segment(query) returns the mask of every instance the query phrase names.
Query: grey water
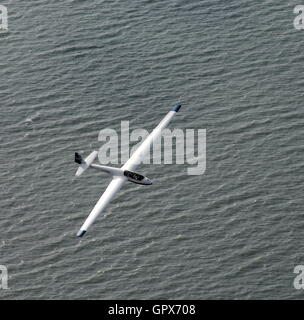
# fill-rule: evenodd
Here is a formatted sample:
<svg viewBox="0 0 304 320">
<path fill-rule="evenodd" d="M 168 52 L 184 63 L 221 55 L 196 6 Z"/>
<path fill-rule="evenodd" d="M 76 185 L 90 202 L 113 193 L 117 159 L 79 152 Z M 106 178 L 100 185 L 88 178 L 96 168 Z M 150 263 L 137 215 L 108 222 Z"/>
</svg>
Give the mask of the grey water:
<svg viewBox="0 0 304 320">
<path fill-rule="evenodd" d="M 303 106 L 304 66 L 303 50 L 304 31 L 295 30 L 293 9 L 298 1 L 193 0 L 145 1 L 94 0 L 90 1 L 70 0 L 58 1 L 50 0 L 4 1 L 0 3 L 8 7 L 8 32 L 0 32 L 0 163 L 0 264 L 8 267 L 8 290 L 0 289 L 0 299 L 302 299 L 304 292 L 293 287 L 294 267 L 304 263 L 303 249 L 304 237 L 304 168 L 303 137 L 304 115 Z M 85 155 L 102 146 L 97 134 L 104 128 L 119 130 L 121 121 L 130 121 L 130 131 L 140 127 L 152 131 L 171 106 L 179 102 L 184 105 L 169 127 L 183 129 L 207 129 L 206 172 L 202 175 L 187 175 L 188 164 L 145 165 L 137 170 L 154 180 L 153 186 L 141 186 L 129 183 L 123 188 L 109 207 L 81 240 L 76 234 L 111 179 L 103 173 L 89 171 L 76 180 L 75 175 L 74 151 L 80 151 Z"/>
</svg>

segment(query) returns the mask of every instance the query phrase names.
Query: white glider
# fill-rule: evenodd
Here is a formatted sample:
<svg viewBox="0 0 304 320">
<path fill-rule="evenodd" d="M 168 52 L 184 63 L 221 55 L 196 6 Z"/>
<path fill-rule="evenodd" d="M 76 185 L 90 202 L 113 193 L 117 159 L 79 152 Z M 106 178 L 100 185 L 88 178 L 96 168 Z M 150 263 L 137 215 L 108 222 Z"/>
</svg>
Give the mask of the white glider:
<svg viewBox="0 0 304 320">
<path fill-rule="evenodd" d="M 80 154 L 75 153 L 75 162 L 80 165 L 76 173 L 76 176 L 80 176 L 86 169 L 91 168 L 99 169 L 112 175 L 113 179 L 112 180 L 84 223 L 77 234 L 78 237 L 82 237 L 97 218 L 105 209 L 115 195 L 128 180 L 134 183 L 145 185 L 151 185 L 152 181 L 148 178 L 141 175 L 133 171 L 141 162 L 149 151 L 153 141 L 160 137 L 162 129 L 165 129 L 182 106 L 178 104 L 172 108 L 159 124 L 143 142 L 125 164 L 121 168 L 117 168 L 95 164 L 93 163 L 98 153 L 97 151 L 93 151 L 84 161 Z"/>
</svg>

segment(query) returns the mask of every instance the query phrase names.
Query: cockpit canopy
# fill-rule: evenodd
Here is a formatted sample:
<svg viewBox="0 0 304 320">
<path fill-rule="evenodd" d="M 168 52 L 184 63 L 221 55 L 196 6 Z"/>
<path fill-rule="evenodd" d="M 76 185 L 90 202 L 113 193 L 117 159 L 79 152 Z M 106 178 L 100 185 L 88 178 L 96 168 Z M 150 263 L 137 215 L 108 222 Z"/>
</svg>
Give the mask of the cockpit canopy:
<svg viewBox="0 0 304 320">
<path fill-rule="evenodd" d="M 148 178 L 142 175 L 135 172 L 130 171 L 126 170 L 124 172 L 124 177 L 125 175 L 128 179 L 128 181 L 139 184 L 146 185 L 151 185 L 152 183 L 152 181 Z"/>
<path fill-rule="evenodd" d="M 140 181 L 142 181 L 145 177 L 137 173 L 126 170 L 125 169 L 124 174 L 125 176 L 133 180 Z"/>
</svg>

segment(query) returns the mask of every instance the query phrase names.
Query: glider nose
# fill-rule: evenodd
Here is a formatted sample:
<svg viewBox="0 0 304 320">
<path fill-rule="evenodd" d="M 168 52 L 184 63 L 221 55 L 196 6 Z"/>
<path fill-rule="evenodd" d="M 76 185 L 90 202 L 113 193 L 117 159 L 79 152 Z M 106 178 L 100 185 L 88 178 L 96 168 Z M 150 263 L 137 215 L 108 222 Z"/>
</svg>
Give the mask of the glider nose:
<svg viewBox="0 0 304 320">
<path fill-rule="evenodd" d="M 153 181 L 148 178 L 145 178 L 145 183 L 148 185 L 152 185 L 153 182 L 151 182 Z"/>
</svg>

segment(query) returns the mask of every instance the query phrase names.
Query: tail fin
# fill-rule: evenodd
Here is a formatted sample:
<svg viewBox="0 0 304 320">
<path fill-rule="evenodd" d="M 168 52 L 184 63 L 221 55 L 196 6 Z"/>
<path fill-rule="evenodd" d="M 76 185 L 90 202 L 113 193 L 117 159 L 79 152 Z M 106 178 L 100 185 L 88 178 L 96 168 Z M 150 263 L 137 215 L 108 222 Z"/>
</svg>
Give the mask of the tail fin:
<svg viewBox="0 0 304 320">
<path fill-rule="evenodd" d="M 88 157 L 83 160 L 82 156 L 78 153 L 76 151 L 75 156 L 75 162 L 79 164 L 81 164 L 80 165 L 76 173 L 76 176 L 80 176 L 84 171 L 90 167 L 90 166 L 94 161 L 98 154 L 98 152 L 97 151 L 93 151 Z"/>
<path fill-rule="evenodd" d="M 79 153 L 75 152 L 75 162 L 79 164 L 82 164 L 83 163 L 83 159 L 81 155 Z"/>
</svg>

